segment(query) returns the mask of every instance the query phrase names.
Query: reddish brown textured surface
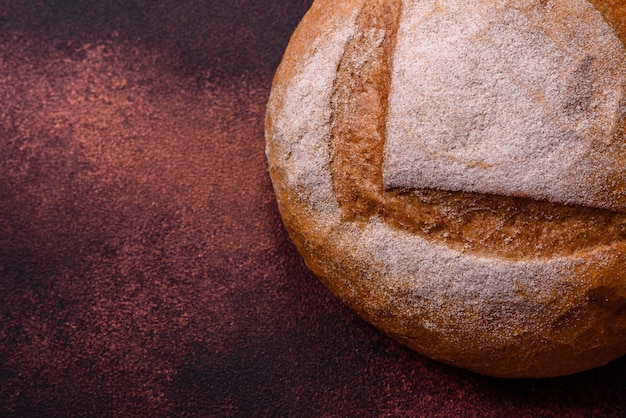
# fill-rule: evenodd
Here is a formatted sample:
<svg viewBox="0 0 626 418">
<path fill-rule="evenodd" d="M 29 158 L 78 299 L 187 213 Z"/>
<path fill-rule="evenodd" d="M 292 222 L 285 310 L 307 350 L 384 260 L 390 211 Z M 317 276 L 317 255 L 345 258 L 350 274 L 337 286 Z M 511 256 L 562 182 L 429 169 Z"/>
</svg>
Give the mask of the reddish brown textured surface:
<svg viewBox="0 0 626 418">
<path fill-rule="evenodd" d="M 0 416 L 404 416 L 626 416 L 626 358 L 587 373 L 557 379 L 510 381 L 484 377 L 427 360 L 399 346 L 360 319 L 334 299 L 306 269 L 282 227 L 272 191 L 264 153 L 263 120 L 271 79 L 289 36 L 310 1 L 241 1 L 53 0 L 31 1 L 3 0 L 0 9 Z"/>
</svg>

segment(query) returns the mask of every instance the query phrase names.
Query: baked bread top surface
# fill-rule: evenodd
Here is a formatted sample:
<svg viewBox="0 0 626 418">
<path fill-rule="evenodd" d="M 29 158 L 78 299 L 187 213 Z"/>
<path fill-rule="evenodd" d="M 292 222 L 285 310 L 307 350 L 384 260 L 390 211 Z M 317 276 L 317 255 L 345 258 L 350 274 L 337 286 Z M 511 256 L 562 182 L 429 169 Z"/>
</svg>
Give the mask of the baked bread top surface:
<svg viewBox="0 0 626 418">
<path fill-rule="evenodd" d="M 267 115 L 268 158 L 279 205 L 288 230 L 311 268 L 343 300 L 388 333 L 412 341 L 431 340 L 431 346 L 413 346 L 433 357 L 457 364 L 459 356 L 467 358 L 464 366 L 492 374 L 512 376 L 559 374 L 572 371 L 559 363 L 547 368 L 545 360 L 530 367 L 526 364 L 514 365 L 523 343 L 523 358 L 546 358 L 541 347 L 548 337 L 554 346 L 584 351 L 592 347 L 612 346 L 608 351 L 588 353 L 589 359 L 574 367 L 585 369 L 615 356 L 615 342 L 608 336 L 624 331 L 623 321 L 616 322 L 626 291 L 623 267 L 626 262 L 626 215 L 614 206 L 618 193 L 604 193 L 600 199 L 573 205 L 522 196 L 496 194 L 411 187 L 394 188 L 384 184 L 383 171 L 393 69 L 402 16 L 406 9 L 417 2 L 355 0 L 337 3 L 318 0 L 294 35 L 274 82 Z M 596 22 L 618 55 L 622 59 L 624 34 L 603 22 Z M 479 358 L 472 367 L 467 357 L 485 350 L 489 346 L 507 359 L 486 367 Z M 599 140 L 617 145 L 624 136 L 615 122 L 610 135 Z M 599 290 L 605 300 L 601 307 L 584 302 Z M 586 3 L 580 6 L 592 19 L 603 18 Z M 504 2 L 540 8 L 545 1 Z M 621 183 L 607 180 L 602 191 L 619 189 Z M 623 94 L 623 86 L 610 88 L 608 94 Z M 610 77 L 622 77 L 619 67 L 610 71 Z M 567 8 L 569 1 L 548 2 Z M 574 70 L 583 61 L 571 60 Z M 550 362 L 563 352 L 553 352 Z"/>
</svg>

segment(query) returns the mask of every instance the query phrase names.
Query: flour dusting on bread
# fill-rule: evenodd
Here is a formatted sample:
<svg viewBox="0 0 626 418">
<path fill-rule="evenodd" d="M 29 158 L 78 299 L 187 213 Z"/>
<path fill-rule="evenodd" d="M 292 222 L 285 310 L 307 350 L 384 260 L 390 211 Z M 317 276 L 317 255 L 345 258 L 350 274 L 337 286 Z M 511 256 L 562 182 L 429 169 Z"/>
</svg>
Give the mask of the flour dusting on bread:
<svg viewBox="0 0 626 418">
<path fill-rule="evenodd" d="M 323 224 L 339 216 L 339 209 L 332 189 L 329 166 L 330 162 L 329 142 L 332 111 L 329 105 L 338 63 L 345 49 L 346 43 L 354 31 L 354 21 L 356 17 L 355 13 L 350 17 L 342 19 L 334 26 L 325 31 L 310 47 L 301 68 L 285 92 L 281 112 L 276 115 L 270 114 L 272 121 L 271 125 L 274 132 L 274 149 L 284 165 L 282 172 L 289 187 L 297 191 L 300 198 L 307 202 Z"/>
<path fill-rule="evenodd" d="M 626 209 L 625 190 L 618 188 L 605 193 L 606 175 L 597 175 L 597 166 L 603 164 L 605 174 L 614 170 L 623 178 L 626 174 L 626 167 L 610 165 L 617 156 L 626 162 L 625 152 L 612 145 L 626 95 L 626 50 L 614 31 L 589 2 L 582 0 L 563 2 L 528 0 L 513 2 L 472 2 L 471 7 L 461 0 L 434 1 L 405 1 L 394 58 L 385 148 L 384 183 L 387 188 L 427 188 L 522 196 L 555 202 L 605 208 Z M 598 140 L 608 146 L 593 147 Z"/>
</svg>

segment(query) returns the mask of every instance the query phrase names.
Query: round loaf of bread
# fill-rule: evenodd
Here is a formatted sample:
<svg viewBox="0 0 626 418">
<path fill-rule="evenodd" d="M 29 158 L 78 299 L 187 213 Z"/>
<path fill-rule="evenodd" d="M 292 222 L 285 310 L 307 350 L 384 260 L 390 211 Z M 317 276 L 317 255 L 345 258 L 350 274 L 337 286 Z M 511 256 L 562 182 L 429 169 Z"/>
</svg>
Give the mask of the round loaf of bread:
<svg viewBox="0 0 626 418">
<path fill-rule="evenodd" d="M 310 268 L 330 290 L 365 319 L 401 343 L 433 359 L 498 377 L 547 377 L 574 373 L 607 363 L 626 352 L 626 0 L 519 0 L 515 1 L 405 0 L 316 0 L 292 38 L 275 77 L 266 117 L 267 156 L 278 203 L 286 228 Z"/>
</svg>

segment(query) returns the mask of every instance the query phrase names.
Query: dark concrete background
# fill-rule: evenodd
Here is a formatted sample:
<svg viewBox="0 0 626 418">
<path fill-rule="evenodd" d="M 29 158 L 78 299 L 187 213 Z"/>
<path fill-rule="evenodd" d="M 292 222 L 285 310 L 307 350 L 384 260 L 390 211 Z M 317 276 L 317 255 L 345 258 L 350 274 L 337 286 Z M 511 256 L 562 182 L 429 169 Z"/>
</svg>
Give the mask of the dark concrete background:
<svg viewBox="0 0 626 418">
<path fill-rule="evenodd" d="M 290 35 L 311 1 L 113 0 L 0 0 L 0 416 L 513 416 L 626 416 L 626 359 L 576 376 L 544 380 L 497 380 L 439 364 L 404 349 L 355 316 L 328 293 L 306 269 L 282 227 L 271 188 L 264 153 L 263 118 L 272 76 Z"/>
</svg>

